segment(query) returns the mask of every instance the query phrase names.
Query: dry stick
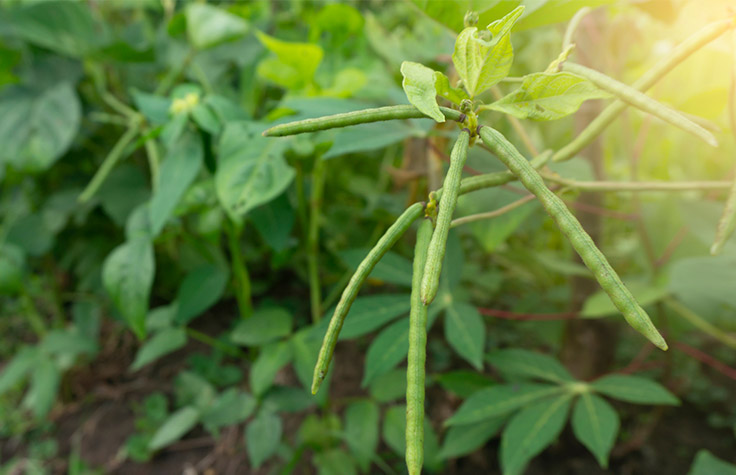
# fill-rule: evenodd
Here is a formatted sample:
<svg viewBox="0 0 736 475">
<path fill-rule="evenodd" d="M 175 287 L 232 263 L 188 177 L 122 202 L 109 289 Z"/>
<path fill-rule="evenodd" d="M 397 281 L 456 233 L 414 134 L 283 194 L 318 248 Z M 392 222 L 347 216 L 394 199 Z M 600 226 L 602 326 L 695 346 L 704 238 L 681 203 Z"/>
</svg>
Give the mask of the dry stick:
<svg viewBox="0 0 736 475">
<path fill-rule="evenodd" d="M 734 19 L 719 21 L 706 26 L 680 44 L 666 57 L 659 61 L 635 82 L 630 86 L 641 92 L 647 91 L 663 77 L 693 53 L 718 37 L 729 29 L 734 28 Z M 574 140 L 556 152 L 552 158 L 553 161 L 563 161 L 572 158 L 593 140 L 607 127 L 614 121 L 627 106 L 625 102 L 617 100 L 605 108 Z"/>
<path fill-rule="evenodd" d="M 314 373 L 311 391 L 315 395 L 327 373 L 344 320 L 361 287 L 375 266 L 385 254 L 405 232 L 415 220 L 419 218 L 424 212 L 424 204 L 416 203 L 404 211 L 388 229 L 366 256 L 356 270 L 347 286 L 343 292 L 334 312 L 320 350 Z"/>
<path fill-rule="evenodd" d="M 647 315 L 610 265 L 605 257 L 566 206 L 545 184 L 540 175 L 503 135 L 489 127 L 483 125 L 480 129 L 480 137 L 529 191 L 536 195 L 542 205 L 568 239 L 585 264 L 592 272 L 598 282 L 630 325 L 664 351 L 668 348 L 666 343 Z"/>
</svg>

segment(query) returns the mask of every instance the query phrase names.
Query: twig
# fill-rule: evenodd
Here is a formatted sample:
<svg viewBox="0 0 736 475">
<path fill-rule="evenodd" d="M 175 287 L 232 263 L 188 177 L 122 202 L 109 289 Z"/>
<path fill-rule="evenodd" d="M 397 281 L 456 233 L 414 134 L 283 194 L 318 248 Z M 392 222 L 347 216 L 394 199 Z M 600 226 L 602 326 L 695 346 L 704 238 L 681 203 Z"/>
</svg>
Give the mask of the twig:
<svg viewBox="0 0 736 475">
<path fill-rule="evenodd" d="M 535 199 L 534 195 L 530 194 L 521 198 L 493 211 L 474 214 L 455 219 L 451 223 L 451 228 L 472 222 L 487 219 L 495 218 L 513 210 L 525 204 L 526 203 Z"/>
</svg>

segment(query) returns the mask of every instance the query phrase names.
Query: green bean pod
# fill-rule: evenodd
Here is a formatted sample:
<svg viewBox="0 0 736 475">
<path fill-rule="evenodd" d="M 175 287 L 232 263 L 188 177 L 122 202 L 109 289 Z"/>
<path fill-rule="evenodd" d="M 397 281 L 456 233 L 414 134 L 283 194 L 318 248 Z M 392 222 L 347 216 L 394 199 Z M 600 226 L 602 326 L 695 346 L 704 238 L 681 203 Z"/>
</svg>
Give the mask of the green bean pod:
<svg viewBox="0 0 736 475">
<path fill-rule="evenodd" d="M 470 132 L 464 128 L 460 133 L 451 153 L 450 164 L 443 186 L 443 191 L 441 195 L 435 228 L 429 245 L 428 256 L 423 275 L 421 287 L 421 298 L 425 305 L 429 305 L 434 299 L 438 290 L 440 276 L 446 248 L 446 244 L 453 215 L 458 199 L 463 169 L 466 161 L 470 136 Z"/>
<path fill-rule="evenodd" d="M 322 344 L 314 371 L 311 393 L 316 394 L 327 373 L 343 323 L 361 287 L 375 266 L 385 254 L 407 230 L 424 212 L 424 205 L 420 203 L 415 203 L 404 211 L 389 228 L 370 251 L 359 265 L 341 296 L 332 317 Z"/>
<path fill-rule="evenodd" d="M 718 255 L 727 241 L 733 234 L 736 229 L 736 179 L 734 179 L 724 210 L 719 222 L 715 239 L 711 247 L 710 251 L 713 256 Z"/>
<path fill-rule="evenodd" d="M 551 216 L 590 270 L 600 285 L 629 324 L 658 347 L 665 351 L 668 346 L 647 315 L 610 265 L 605 257 L 559 197 L 548 189 L 540 175 L 503 135 L 489 127 L 485 126 L 480 129 L 480 136 L 484 143 L 491 148 L 498 157 L 531 193 L 535 195 L 547 212 Z"/>
<path fill-rule="evenodd" d="M 409 475 L 420 475 L 423 462 L 424 422 L 425 373 L 427 331 L 427 306 L 421 301 L 421 287 L 422 277 L 427 257 L 429 243 L 432 235 L 432 228 L 431 221 L 425 219 L 421 224 L 418 231 L 413 264 L 409 340 L 407 372 L 406 407 L 406 450 L 405 457 Z"/>
<path fill-rule="evenodd" d="M 293 122 L 274 126 L 264 131 L 262 135 L 270 137 L 278 137 L 325 130 L 381 121 L 409 119 L 424 118 L 429 118 L 413 106 L 409 105 L 396 105 L 362 110 Z M 441 106 L 440 110 L 447 119 L 463 122 L 465 115 L 459 111 Z"/>
<path fill-rule="evenodd" d="M 564 70 L 588 79 L 601 89 L 613 94 L 623 101 L 679 128 L 699 138 L 714 147 L 719 146 L 716 138 L 708 131 L 676 111 L 629 86 L 595 70 L 576 64 L 567 62 L 563 66 Z"/>
<path fill-rule="evenodd" d="M 734 27 L 734 19 L 718 21 L 706 26 L 681 43 L 668 55 L 660 60 L 635 82 L 630 86 L 643 93 L 648 90 L 674 68 L 695 52 L 721 35 L 726 31 Z M 607 127 L 616 119 L 627 106 L 627 103 L 620 100 L 616 100 L 608 106 L 573 140 L 554 154 L 552 160 L 556 162 L 568 160 L 573 157 L 594 140 Z"/>
</svg>

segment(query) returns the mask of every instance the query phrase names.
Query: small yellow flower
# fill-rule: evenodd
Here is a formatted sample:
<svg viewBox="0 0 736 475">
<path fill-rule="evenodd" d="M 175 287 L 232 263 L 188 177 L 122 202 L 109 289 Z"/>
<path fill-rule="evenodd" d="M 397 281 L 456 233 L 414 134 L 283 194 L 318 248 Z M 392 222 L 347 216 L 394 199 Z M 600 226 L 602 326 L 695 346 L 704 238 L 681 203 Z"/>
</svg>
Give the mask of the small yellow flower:
<svg viewBox="0 0 736 475">
<path fill-rule="evenodd" d="M 173 115 L 177 115 L 183 113 L 187 113 L 193 109 L 199 102 L 199 94 L 192 92 L 187 94 L 184 98 L 175 99 L 170 107 L 170 111 Z"/>
</svg>

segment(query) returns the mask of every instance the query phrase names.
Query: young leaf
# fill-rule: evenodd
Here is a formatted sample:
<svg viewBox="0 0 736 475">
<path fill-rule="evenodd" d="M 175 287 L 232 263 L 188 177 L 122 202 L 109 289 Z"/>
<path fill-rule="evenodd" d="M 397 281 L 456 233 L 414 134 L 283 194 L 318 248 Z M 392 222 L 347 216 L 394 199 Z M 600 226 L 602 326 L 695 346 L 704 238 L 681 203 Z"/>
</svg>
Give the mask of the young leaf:
<svg viewBox="0 0 736 475">
<path fill-rule="evenodd" d="M 488 361 L 500 371 L 506 378 L 537 379 L 558 383 L 576 381 L 573 377 L 561 363 L 555 359 L 549 356 L 521 349 L 506 349 L 492 352 L 487 357 Z"/>
<path fill-rule="evenodd" d="M 150 241 L 144 237 L 137 237 L 119 246 L 110 253 L 103 264 L 102 273 L 102 278 L 104 285 L 114 304 L 123 317 L 139 338 L 143 338 L 145 334 L 145 320 L 148 309 L 149 298 L 154 276 L 155 266 L 153 247 Z"/>
<path fill-rule="evenodd" d="M 187 32 L 190 43 L 198 50 L 205 49 L 221 43 L 239 38 L 246 34 L 249 29 L 248 23 L 240 17 L 229 13 L 223 8 L 200 3 L 187 4 L 186 13 Z"/>
<path fill-rule="evenodd" d="M 449 79 L 442 72 L 434 71 L 434 85 L 437 95 L 441 96 L 450 101 L 458 105 L 462 104 L 462 101 L 470 98 L 464 90 L 450 86 Z"/>
<path fill-rule="evenodd" d="M 446 421 L 446 425 L 460 425 L 473 423 L 481 420 L 498 417 L 509 413 L 521 407 L 543 398 L 562 392 L 562 388 L 557 386 L 529 383 L 519 383 L 494 386 L 478 391 L 465 400 L 454 415 Z"/>
<path fill-rule="evenodd" d="M 592 389 L 607 396 L 624 401 L 639 404 L 650 404 L 679 405 L 680 403 L 676 397 L 661 385 L 651 380 L 642 377 L 618 374 L 612 374 L 593 381 L 590 385 Z"/>
<path fill-rule="evenodd" d="M 288 42 L 282 41 L 261 32 L 255 33 L 265 48 L 275 54 L 276 58 L 267 58 L 258 65 L 258 74 L 263 77 L 289 89 L 297 90 L 306 86 L 312 82 L 316 70 L 321 62 L 324 52 L 319 45 L 308 43 Z"/>
<path fill-rule="evenodd" d="M 576 438 L 594 454 L 602 468 L 607 468 L 609 454 L 614 444 L 620 425 L 619 417 L 614 408 L 601 397 L 588 393 L 583 393 L 577 401 L 574 408 L 572 418 L 572 427 Z"/>
<path fill-rule="evenodd" d="M 524 409 L 514 416 L 504 430 L 501 443 L 501 464 L 504 474 L 509 475 L 521 474 L 529 460 L 541 452 L 554 441 L 562 430 L 565 424 L 571 400 L 571 395 L 564 394 L 551 401 L 541 401 Z"/>
<path fill-rule="evenodd" d="M 446 309 L 444 322 L 445 334 L 448 341 L 455 351 L 478 370 L 482 369 L 482 364 L 486 335 L 486 329 L 482 318 L 476 308 L 466 303 L 458 302 L 453 301 Z"/>
<path fill-rule="evenodd" d="M 279 338 L 286 336 L 291 332 L 293 321 L 291 313 L 284 309 L 279 307 L 259 308 L 251 317 L 238 323 L 231 334 L 231 340 L 238 344 L 246 346 L 257 346 L 269 343 Z"/>
<path fill-rule="evenodd" d="M 444 459 L 454 458 L 466 455 L 473 452 L 484 445 L 487 441 L 497 433 L 505 421 L 506 417 L 496 417 L 470 424 L 452 426 L 448 431 L 441 448 L 439 456 Z"/>
<path fill-rule="evenodd" d="M 495 102 L 481 107 L 482 110 L 494 110 L 509 114 L 521 119 L 530 119 L 542 121 L 556 120 L 576 112 L 585 100 L 611 97 L 610 94 L 598 88 L 588 80 L 563 71 L 558 73 L 537 73 L 526 76 L 520 88 Z"/>
<path fill-rule="evenodd" d="M 402 86 L 410 103 L 418 109 L 438 122 L 445 122 L 445 117 L 440 110 L 436 99 L 437 91 L 435 85 L 435 73 L 432 69 L 415 62 L 404 61 L 401 66 L 401 72 L 403 76 Z"/>
<path fill-rule="evenodd" d="M 185 324 L 201 314 L 219 300 L 222 296 L 228 281 L 229 273 L 227 268 L 213 265 L 205 265 L 195 269 L 188 274 L 179 288 L 176 299 L 178 303 L 175 321 L 181 324 Z"/>
<path fill-rule="evenodd" d="M 155 360 L 184 346 L 187 341 L 186 331 L 182 328 L 165 328 L 154 336 L 141 347 L 138 351 L 135 359 L 130 368 L 131 371 L 136 371 L 147 364 Z"/>
<path fill-rule="evenodd" d="M 171 415 L 155 433 L 148 445 L 149 450 L 156 451 L 178 440 L 193 428 L 199 420 L 200 414 L 198 410 L 190 406 L 186 406 Z"/>
<path fill-rule="evenodd" d="M 248 425 L 245 430 L 245 441 L 248 454 L 252 467 L 256 469 L 260 467 L 263 462 L 275 453 L 281 440 L 282 432 L 282 423 L 280 418 L 275 414 L 269 411 L 261 410 L 255 418 Z"/>
<path fill-rule="evenodd" d="M 355 402 L 349 405 L 345 412 L 345 439 L 357 462 L 363 472 L 367 472 L 373 458 L 374 458 L 379 436 L 378 430 L 380 414 L 377 404 L 369 400 L 365 400 Z"/>
</svg>

